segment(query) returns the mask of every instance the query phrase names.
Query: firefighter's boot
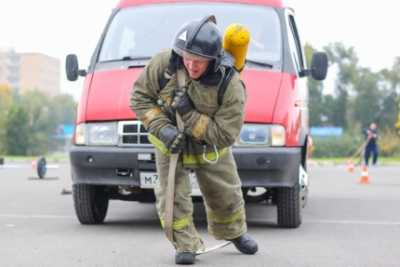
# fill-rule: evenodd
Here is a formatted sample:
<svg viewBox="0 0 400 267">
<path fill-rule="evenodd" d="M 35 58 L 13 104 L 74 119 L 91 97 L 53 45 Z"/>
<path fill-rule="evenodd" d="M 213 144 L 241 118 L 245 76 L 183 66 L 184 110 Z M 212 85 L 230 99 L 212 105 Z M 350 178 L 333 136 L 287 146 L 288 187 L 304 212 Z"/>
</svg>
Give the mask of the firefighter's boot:
<svg viewBox="0 0 400 267">
<path fill-rule="evenodd" d="M 246 233 L 232 240 L 231 240 L 235 246 L 241 253 L 246 254 L 255 254 L 258 250 L 258 246 L 254 239 L 252 238 L 251 238 L 249 234 Z"/>
<path fill-rule="evenodd" d="M 177 252 L 175 256 L 175 263 L 179 265 L 190 265 L 194 264 L 195 260 L 195 253 L 193 252 Z"/>
</svg>

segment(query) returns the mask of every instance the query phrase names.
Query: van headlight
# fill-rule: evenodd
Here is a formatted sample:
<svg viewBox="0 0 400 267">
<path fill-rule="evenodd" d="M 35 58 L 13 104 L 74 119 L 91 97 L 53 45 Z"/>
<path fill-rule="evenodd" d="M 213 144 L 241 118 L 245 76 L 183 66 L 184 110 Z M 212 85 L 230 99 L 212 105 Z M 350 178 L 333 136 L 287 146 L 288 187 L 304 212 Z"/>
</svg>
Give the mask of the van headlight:
<svg viewBox="0 0 400 267">
<path fill-rule="evenodd" d="M 75 142 L 73 142 L 77 145 L 86 145 L 87 143 L 86 144 L 87 139 L 86 134 L 86 124 L 82 123 L 83 124 L 78 124 L 75 129 Z"/>
<path fill-rule="evenodd" d="M 75 143 L 78 145 L 87 145 L 108 146 L 117 145 L 118 141 L 118 137 L 117 124 L 116 122 L 108 122 L 104 123 L 96 123 L 80 124 L 76 127 L 75 136 Z"/>
<path fill-rule="evenodd" d="M 255 146 L 259 145 L 266 146 L 285 146 L 285 129 L 283 126 L 279 125 L 254 124 L 244 124 L 242 128 L 239 136 L 235 145 L 240 146 Z"/>
<path fill-rule="evenodd" d="M 286 134 L 285 129 L 283 126 L 279 125 L 271 125 L 270 129 L 271 131 L 271 146 L 284 146 L 286 143 Z"/>
</svg>

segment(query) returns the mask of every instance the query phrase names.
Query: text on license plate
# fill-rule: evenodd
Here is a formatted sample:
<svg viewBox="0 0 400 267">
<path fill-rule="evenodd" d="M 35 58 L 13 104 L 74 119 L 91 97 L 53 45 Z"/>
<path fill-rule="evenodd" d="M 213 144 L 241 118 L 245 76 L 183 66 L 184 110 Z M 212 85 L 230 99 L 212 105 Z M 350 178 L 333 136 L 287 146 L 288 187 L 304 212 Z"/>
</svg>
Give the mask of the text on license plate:
<svg viewBox="0 0 400 267">
<path fill-rule="evenodd" d="M 143 188 L 154 188 L 154 187 L 158 182 L 159 177 L 157 173 L 151 172 L 141 172 L 140 175 L 140 187 Z"/>
<path fill-rule="evenodd" d="M 157 173 L 155 172 L 141 172 L 140 175 L 140 187 L 142 188 L 149 189 L 154 188 L 157 183 L 158 183 L 159 177 Z M 191 185 L 193 192 L 192 190 L 192 195 L 200 195 L 199 187 L 197 181 L 196 176 L 194 172 L 190 172 L 189 175 Z"/>
</svg>

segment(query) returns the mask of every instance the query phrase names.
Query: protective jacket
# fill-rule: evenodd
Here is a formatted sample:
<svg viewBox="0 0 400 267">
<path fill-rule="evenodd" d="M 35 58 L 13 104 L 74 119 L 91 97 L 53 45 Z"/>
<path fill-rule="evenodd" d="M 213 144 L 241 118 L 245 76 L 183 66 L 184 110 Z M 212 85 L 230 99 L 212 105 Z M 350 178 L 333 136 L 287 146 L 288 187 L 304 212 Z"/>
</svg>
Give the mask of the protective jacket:
<svg viewBox="0 0 400 267">
<path fill-rule="evenodd" d="M 206 84 L 199 80 L 192 80 L 185 71 L 187 92 L 196 109 L 184 115 L 182 119 L 185 125 L 185 132 L 188 137 L 183 152 L 183 166 L 188 167 L 195 167 L 203 164 L 207 164 L 207 160 L 215 160 L 218 155 L 223 155 L 239 135 L 244 120 L 245 89 L 238 73 L 234 72 L 225 92 L 220 106 L 218 102 L 218 93 L 220 82 L 213 85 Z M 159 53 L 153 57 L 135 83 L 131 98 L 131 108 L 136 114 L 138 119 L 142 121 L 149 134 L 149 141 L 164 154 L 168 154 L 168 150 L 158 137 L 159 130 L 167 124 L 175 124 L 174 117 L 170 115 L 175 113 L 170 106 L 174 95 L 174 91 L 178 87 L 176 74 L 172 74 L 165 86 L 161 88 L 159 81 L 166 73 L 170 60 L 171 50 Z"/>
</svg>

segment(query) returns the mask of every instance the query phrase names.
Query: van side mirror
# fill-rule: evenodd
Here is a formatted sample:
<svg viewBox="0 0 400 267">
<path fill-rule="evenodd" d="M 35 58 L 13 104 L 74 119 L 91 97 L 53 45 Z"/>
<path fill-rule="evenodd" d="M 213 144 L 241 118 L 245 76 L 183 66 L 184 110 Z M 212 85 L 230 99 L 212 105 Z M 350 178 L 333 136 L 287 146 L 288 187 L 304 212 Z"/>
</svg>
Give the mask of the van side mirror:
<svg viewBox="0 0 400 267">
<path fill-rule="evenodd" d="M 328 58 L 326 53 L 322 52 L 314 52 L 312 57 L 311 68 L 310 70 L 312 78 L 318 81 L 321 81 L 325 79 L 327 75 L 328 63 Z"/>
<path fill-rule="evenodd" d="M 75 54 L 68 54 L 66 58 L 66 71 L 67 79 L 70 81 L 76 81 L 78 78 L 78 76 L 86 76 L 86 74 L 87 74 L 85 70 L 79 70 L 78 58 L 77 57 Z"/>
</svg>

